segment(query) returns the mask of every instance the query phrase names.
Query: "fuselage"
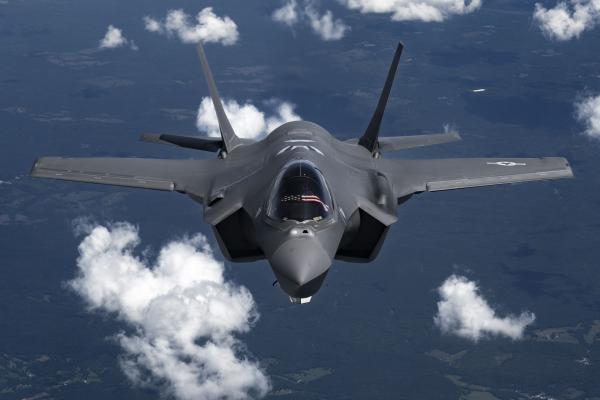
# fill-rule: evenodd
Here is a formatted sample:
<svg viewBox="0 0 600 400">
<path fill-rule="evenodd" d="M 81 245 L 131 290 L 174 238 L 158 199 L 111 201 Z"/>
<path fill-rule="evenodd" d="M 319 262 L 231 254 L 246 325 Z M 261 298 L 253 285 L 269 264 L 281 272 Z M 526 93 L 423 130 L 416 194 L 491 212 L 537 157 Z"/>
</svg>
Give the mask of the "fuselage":
<svg viewBox="0 0 600 400">
<path fill-rule="evenodd" d="M 339 254 L 340 244 L 350 243 L 360 230 L 360 206 L 372 214 L 383 213 L 390 219 L 394 218 L 395 202 L 387 198 L 389 188 L 382 188 L 378 179 L 373 177 L 375 158 L 363 148 L 339 141 L 318 125 L 304 121 L 283 124 L 262 141 L 241 147 L 226 155 L 224 160 L 231 165 L 240 164 L 239 181 L 227 187 L 219 187 L 217 178 L 213 192 L 205 201 L 205 219 L 213 226 L 223 253 L 232 261 L 249 261 L 264 258 L 268 259 L 281 288 L 293 299 L 309 299 L 320 287 L 335 257 L 344 259 L 344 254 Z M 350 253 L 345 259 L 351 261 L 363 261 L 360 257 L 355 260 Z M 236 198 L 236 203 L 227 202 L 227 198 Z M 365 262 L 375 256 L 369 253 Z M 243 241 L 247 246 L 238 246 Z M 251 188 L 244 182 L 251 182 Z"/>
</svg>

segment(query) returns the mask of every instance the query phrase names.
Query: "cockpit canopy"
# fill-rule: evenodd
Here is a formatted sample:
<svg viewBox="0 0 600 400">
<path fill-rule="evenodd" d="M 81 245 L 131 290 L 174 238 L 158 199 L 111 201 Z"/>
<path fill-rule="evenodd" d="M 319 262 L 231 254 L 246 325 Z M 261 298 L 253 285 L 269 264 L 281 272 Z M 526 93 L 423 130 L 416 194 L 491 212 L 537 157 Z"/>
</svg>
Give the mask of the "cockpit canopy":
<svg viewBox="0 0 600 400">
<path fill-rule="evenodd" d="M 287 165 L 277 178 L 270 199 L 268 209 L 268 216 L 278 220 L 303 222 L 324 220 L 331 217 L 333 209 L 331 195 L 322 174 L 313 164 L 306 161 L 294 161 Z"/>
</svg>

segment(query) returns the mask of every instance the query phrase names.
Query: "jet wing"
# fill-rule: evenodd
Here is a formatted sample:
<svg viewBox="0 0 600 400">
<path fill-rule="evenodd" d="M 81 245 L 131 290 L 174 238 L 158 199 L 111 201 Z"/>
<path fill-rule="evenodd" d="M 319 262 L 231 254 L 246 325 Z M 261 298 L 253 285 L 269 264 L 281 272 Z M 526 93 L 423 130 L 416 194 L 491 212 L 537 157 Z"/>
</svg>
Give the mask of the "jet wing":
<svg viewBox="0 0 600 400">
<path fill-rule="evenodd" d="M 204 194 L 210 182 L 210 171 L 215 171 L 214 160 L 180 160 L 129 158 L 77 158 L 43 157 L 34 162 L 31 172 L 31 176 L 36 177 L 104 184 L 170 191 L 191 192 L 199 194 Z"/>
<path fill-rule="evenodd" d="M 388 177 L 398 198 L 414 193 L 429 191 L 438 191 L 483 186 L 574 177 L 567 159 L 558 157 L 550 157 L 548 158 L 482 158 L 419 160 L 381 160 L 381 167 Z"/>
</svg>

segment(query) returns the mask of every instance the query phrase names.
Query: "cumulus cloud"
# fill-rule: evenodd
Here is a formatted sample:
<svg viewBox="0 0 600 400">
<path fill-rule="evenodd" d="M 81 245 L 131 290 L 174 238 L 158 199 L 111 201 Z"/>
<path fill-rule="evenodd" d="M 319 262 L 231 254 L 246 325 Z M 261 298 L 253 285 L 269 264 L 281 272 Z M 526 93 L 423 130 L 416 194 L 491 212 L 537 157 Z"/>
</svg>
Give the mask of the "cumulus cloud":
<svg viewBox="0 0 600 400">
<path fill-rule="evenodd" d="M 143 18 L 145 29 L 150 32 L 159 33 L 163 31 L 163 26 L 161 22 L 148 16 L 146 16 Z"/>
<path fill-rule="evenodd" d="M 344 37 L 345 33 L 349 28 L 342 20 L 333 18 L 332 12 L 328 10 L 322 15 L 315 9 L 311 6 L 308 6 L 305 10 L 306 15 L 310 23 L 312 30 L 322 39 L 326 41 L 338 40 Z"/>
<path fill-rule="evenodd" d="M 600 21 L 600 0 L 571 0 L 559 2 L 554 8 L 546 9 L 542 4 L 536 3 L 534 14 L 534 18 L 545 35 L 551 39 L 562 41 L 578 38 L 585 30 L 589 30 L 595 27 Z"/>
<path fill-rule="evenodd" d="M 220 43 L 224 45 L 231 45 L 237 42 L 239 35 L 236 23 L 229 16 L 220 17 L 215 14 L 212 7 L 206 7 L 199 12 L 196 16 L 195 21 L 181 9 L 170 10 L 167 14 L 164 20 L 158 20 L 148 16 L 144 17 L 145 29 L 149 31 L 170 36 L 177 36 L 182 42 L 187 43 L 209 42 Z"/>
<path fill-rule="evenodd" d="M 316 9 L 312 2 L 305 2 L 304 7 L 300 8 L 295 0 L 289 0 L 280 8 L 275 10 L 272 15 L 272 19 L 277 22 L 287 25 L 291 28 L 301 21 L 305 21 L 315 34 L 323 40 L 328 41 L 338 40 L 344 37 L 346 33 L 350 28 L 340 19 L 335 19 L 331 11 L 327 10 L 322 14 Z"/>
<path fill-rule="evenodd" d="M 155 262 L 134 255 L 134 249 L 140 242 L 137 229 L 127 222 L 110 226 L 92 225 L 84 221 L 80 228 L 88 232 L 79 246 L 78 276 L 67 284 L 86 301 L 90 310 L 100 310 L 115 314 L 132 328 L 132 333 L 121 332 L 115 337 L 125 352 L 121 360 L 121 367 L 128 378 L 137 385 L 162 388 L 170 395 L 183 400 L 261 397 L 269 391 L 269 381 L 257 363 L 249 359 L 243 345 L 234 335 L 249 331 L 258 318 L 253 298 L 248 290 L 225 279 L 223 264 L 215 259 L 205 237 L 198 235 L 168 243 L 161 249 Z"/>
<path fill-rule="evenodd" d="M 277 22 L 282 23 L 291 27 L 297 23 L 299 19 L 298 6 L 297 2 L 295 0 L 291 0 L 287 2 L 281 7 L 275 10 L 272 15 L 272 19 Z"/>
<path fill-rule="evenodd" d="M 102 49 L 111 49 L 121 47 L 126 45 L 130 45 L 132 49 L 137 50 L 137 47 L 134 42 L 129 40 L 124 37 L 121 29 L 117 28 L 110 24 L 104 37 L 100 41 L 98 46 Z"/>
<path fill-rule="evenodd" d="M 286 122 L 301 120 L 301 117 L 294 112 L 295 105 L 291 103 L 274 100 L 270 100 L 266 104 L 273 112 L 268 116 L 262 111 L 252 104 L 248 102 L 241 104 L 234 100 L 224 100 L 224 108 L 233 128 L 237 135 L 243 138 L 254 139 L 263 137 L 282 124 Z M 204 97 L 201 102 L 198 111 L 196 124 L 198 129 L 203 132 L 206 132 L 208 136 L 220 137 L 220 134 L 217 117 L 210 97 Z"/>
<path fill-rule="evenodd" d="M 502 318 L 498 317 L 488 303 L 479 293 L 479 289 L 476 283 L 462 276 L 452 275 L 444 281 L 442 285 L 437 289 L 441 299 L 438 303 L 438 312 L 434 319 L 435 324 L 439 327 L 442 332 L 452 334 L 475 341 L 493 335 L 505 336 L 514 340 L 522 338 L 524 329 L 535 320 L 535 314 L 528 312 L 523 312 L 518 316 L 509 316 Z"/>
<path fill-rule="evenodd" d="M 576 116 L 579 121 L 584 124 L 586 128 L 584 132 L 588 137 L 595 139 L 600 139 L 600 95 L 596 96 L 589 96 L 583 98 L 575 104 Z"/>
<path fill-rule="evenodd" d="M 465 14 L 470 13 L 481 7 L 481 0 L 339 0 L 346 6 L 351 9 L 358 10 L 362 13 L 380 13 L 391 14 L 391 19 L 395 21 L 410 21 L 439 22 L 443 21 L 454 14 Z"/>
</svg>

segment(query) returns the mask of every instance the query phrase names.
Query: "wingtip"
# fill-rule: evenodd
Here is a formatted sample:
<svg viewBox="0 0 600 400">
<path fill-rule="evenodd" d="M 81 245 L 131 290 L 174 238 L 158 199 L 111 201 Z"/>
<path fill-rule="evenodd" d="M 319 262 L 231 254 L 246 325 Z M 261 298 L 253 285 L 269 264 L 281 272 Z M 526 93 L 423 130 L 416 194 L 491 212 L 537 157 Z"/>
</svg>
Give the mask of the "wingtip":
<svg viewBox="0 0 600 400">
<path fill-rule="evenodd" d="M 569 165 L 567 168 L 568 178 L 575 178 L 575 175 L 571 167 Z"/>
<path fill-rule="evenodd" d="M 452 130 L 446 128 L 446 130 L 443 135 L 451 141 L 457 141 L 462 140 L 462 136 L 460 135 L 458 131 Z"/>
<path fill-rule="evenodd" d="M 575 176 L 571 166 L 569 162 L 566 158 L 564 158 L 565 166 L 565 177 L 570 178 L 575 178 Z"/>
<path fill-rule="evenodd" d="M 559 178 L 575 178 L 575 176 L 571 166 L 569 162 L 566 158 L 562 157 L 549 157 L 552 159 L 556 160 L 556 161 L 558 165 L 561 161 L 563 163 L 562 168 L 557 165 L 555 171 L 560 174 Z M 547 158 L 543 158 L 541 159 L 545 159 Z"/>
<path fill-rule="evenodd" d="M 458 132 L 454 131 L 453 131 L 448 133 L 453 139 L 457 141 L 462 140 L 462 137 Z"/>
<path fill-rule="evenodd" d="M 41 165 L 44 159 L 48 157 L 39 157 L 37 158 L 36 158 L 33 164 L 30 169 L 29 174 L 29 176 L 33 177 L 37 177 L 39 175 L 38 173 Z"/>
<path fill-rule="evenodd" d="M 29 172 L 29 176 L 31 176 L 33 177 L 35 173 L 39 159 L 40 158 L 37 158 L 32 165 Z"/>
</svg>

